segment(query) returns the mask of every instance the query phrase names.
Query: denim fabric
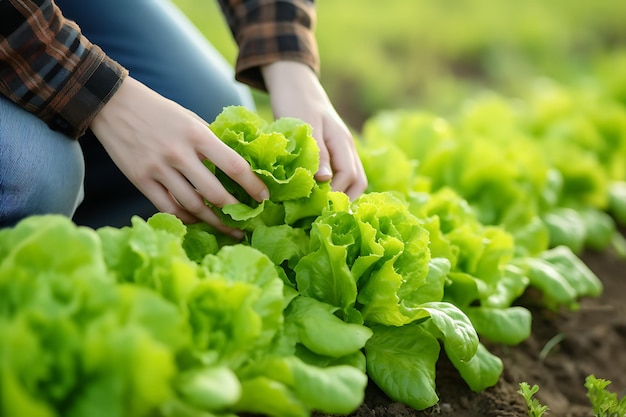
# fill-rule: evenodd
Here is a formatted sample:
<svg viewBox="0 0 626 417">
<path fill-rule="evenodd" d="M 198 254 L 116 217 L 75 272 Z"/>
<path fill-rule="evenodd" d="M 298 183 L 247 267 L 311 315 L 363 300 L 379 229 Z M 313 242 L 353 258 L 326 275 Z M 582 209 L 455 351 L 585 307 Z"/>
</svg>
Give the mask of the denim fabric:
<svg viewBox="0 0 626 417">
<path fill-rule="evenodd" d="M 23 110 L 4 97 L 0 95 L 0 227 L 12 226 L 26 216 L 38 214 L 58 213 L 71 217 L 82 199 L 83 193 L 84 161 L 78 142 L 50 129 L 46 124 L 33 115 Z"/>
<path fill-rule="evenodd" d="M 227 105 L 244 105 L 254 110 L 254 103 L 249 89 L 234 81 L 234 69 L 179 10 L 168 0 L 92 0 L 87 3 L 82 0 L 56 0 L 57 4 L 65 16 L 76 21 L 88 39 L 102 48 L 108 55 L 128 69 L 131 75 L 161 94 L 192 110 L 210 123 Z M 85 156 L 86 166 L 85 201 L 78 209 L 74 218 L 77 223 L 93 227 L 108 225 L 119 227 L 128 224 L 133 214 L 145 218 L 155 213 L 156 209 L 125 177 L 112 162 L 97 140 L 88 135 L 80 140 Z"/>
</svg>

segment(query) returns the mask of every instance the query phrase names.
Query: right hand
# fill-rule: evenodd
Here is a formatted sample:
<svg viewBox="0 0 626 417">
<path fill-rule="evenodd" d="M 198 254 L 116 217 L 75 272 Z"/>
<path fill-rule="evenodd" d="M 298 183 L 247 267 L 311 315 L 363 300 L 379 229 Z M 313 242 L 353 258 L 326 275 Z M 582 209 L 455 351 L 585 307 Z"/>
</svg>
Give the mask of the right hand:
<svg viewBox="0 0 626 417">
<path fill-rule="evenodd" d="M 118 167 L 141 192 L 152 202 L 159 211 L 173 214 L 186 223 L 203 221 L 238 238 L 243 236 L 242 231 L 226 227 L 203 199 L 218 207 L 238 202 L 223 186 L 217 178 L 203 165 L 202 160 L 208 159 L 236 182 L 242 186 L 251 197 L 260 202 L 269 197 L 268 189 L 252 170 L 246 160 L 217 138 L 209 128 L 208 123 L 192 112 L 153 91 L 128 75 L 116 92 L 91 123 L 90 127 Z"/>
</svg>

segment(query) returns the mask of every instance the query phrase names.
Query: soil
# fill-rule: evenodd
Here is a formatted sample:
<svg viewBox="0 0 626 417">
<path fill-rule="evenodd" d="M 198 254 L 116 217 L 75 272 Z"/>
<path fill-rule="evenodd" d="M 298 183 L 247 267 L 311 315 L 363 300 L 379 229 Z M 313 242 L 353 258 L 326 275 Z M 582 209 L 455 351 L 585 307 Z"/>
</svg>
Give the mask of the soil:
<svg viewBox="0 0 626 417">
<path fill-rule="evenodd" d="M 491 352 L 499 356 L 504 361 L 504 372 L 497 385 L 479 393 L 472 392 L 443 354 L 438 363 L 436 384 L 440 402 L 435 406 L 425 410 L 417 411 L 397 402 L 393 402 L 372 383 L 367 388 L 365 402 L 350 417 L 376 417 L 380 416 L 399 417 L 449 416 L 462 417 L 529 417 L 525 403 L 518 391 L 520 382 L 525 381 L 532 385 L 537 384 L 541 390 L 534 397 L 550 409 L 544 416 L 574 417 L 593 417 L 584 386 L 585 379 L 589 374 L 612 381 L 608 389 L 621 397 L 626 394 L 626 260 L 618 258 L 611 250 L 601 252 L 585 252 L 579 256 L 598 276 L 604 284 L 604 291 L 600 297 L 582 299 L 578 310 L 551 311 L 541 306 L 540 294 L 529 289 L 516 303 L 530 309 L 533 314 L 532 336 L 521 344 L 514 346 L 495 345 L 483 340 Z"/>
</svg>

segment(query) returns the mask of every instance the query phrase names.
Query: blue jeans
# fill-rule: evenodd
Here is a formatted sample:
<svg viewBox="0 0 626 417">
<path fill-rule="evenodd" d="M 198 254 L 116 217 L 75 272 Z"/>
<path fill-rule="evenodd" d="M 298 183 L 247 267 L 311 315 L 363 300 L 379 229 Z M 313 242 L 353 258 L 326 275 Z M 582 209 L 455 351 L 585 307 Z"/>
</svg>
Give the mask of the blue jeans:
<svg viewBox="0 0 626 417">
<path fill-rule="evenodd" d="M 248 88 L 234 81 L 233 69 L 182 13 L 168 0 L 92 0 L 86 4 L 83 0 L 55 0 L 65 16 L 77 22 L 85 36 L 100 47 L 111 57 L 129 70 L 131 75 L 156 91 L 200 115 L 209 123 L 226 105 L 242 105 L 254 109 L 253 98 Z M 28 149 L 29 139 L 25 138 L 37 121 L 25 114 L 21 115 L 23 123 L 5 124 L 15 112 L 25 112 L 4 104 L 0 109 L 0 226 L 11 225 L 21 218 L 35 213 L 60 212 L 73 217 L 76 223 L 93 227 L 108 225 L 119 227 L 129 224 L 131 216 L 138 215 L 145 218 L 155 213 L 156 209 L 126 178 L 113 163 L 92 133 L 88 132 L 80 141 L 85 163 L 84 200 L 77 208 L 67 203 L 80 197 L 80 186 L 71 190 L 74 199 L 67 199 L 68 190 L 61 193 L 39 183 L 55 182 L 61 187 L 67 187 L 68 171 L 75 175 L 83 163 L 71 141 L 42 126 L 36 131 L 43 141 L 63 139 L 69 142 L 68 146 L 54 146 L 50 151 L 36 157 L 64 162 L 54 164 L 32 156 L 17 167 L 10 165 L 12 148 L 23 146 Z M 40 200 L 34 206 L 32 198 L 20 197 L 35 193 L 36 189 Z M 31 173 L 34 165 L 41 165 L 36 176 Z M 14 184 L 9 188 L 2 184 Z"/>
<path fill-rule="evenodd" d="M 83 196 L 83 187 L 84 165 L 80 147 L 78 143 L 57 132 L 51 131 L 45 123 L 30 113 L 23 110 L 0 94 L 0 227 L 11 226 L 27 215 L 57 213 L 69 215 L 75 211 Z"/>
</svg>

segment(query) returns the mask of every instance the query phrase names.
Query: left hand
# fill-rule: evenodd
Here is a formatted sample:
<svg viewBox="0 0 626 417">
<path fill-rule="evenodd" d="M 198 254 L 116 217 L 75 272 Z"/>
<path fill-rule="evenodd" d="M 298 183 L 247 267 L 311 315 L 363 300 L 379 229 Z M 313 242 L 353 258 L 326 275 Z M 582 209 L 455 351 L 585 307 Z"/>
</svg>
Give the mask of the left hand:
<svg viewBox="0 0 626 417">
<path fill-rule="evenodd" d="M 293 61 L 279 61 L 262 67 L 263 76 L 268 90 L 273 113 L 275 118 L 286 117 L 292 117 L 300 119 L 310 124 L 313 130 L 312 132 L 320 150 L 320 165 L 315 177 L 318 181 L 331 180 L 332 190 L 345 192 L 350 198 L 354 199 L 363 193 L 367 187 L 367 179 L 352 136 L 349 129 L 337 113 L 326 93 L 313 70 L 305 64 Z"/>
</svg>

